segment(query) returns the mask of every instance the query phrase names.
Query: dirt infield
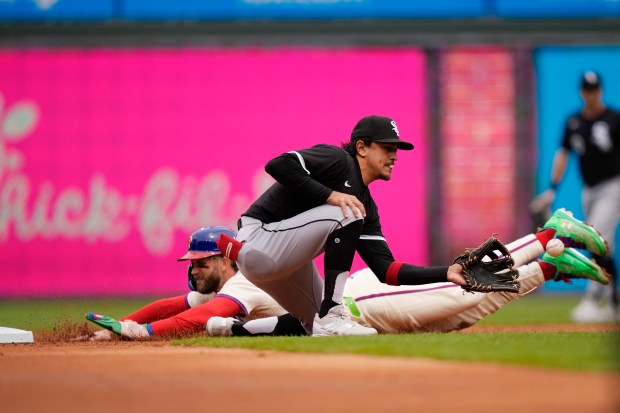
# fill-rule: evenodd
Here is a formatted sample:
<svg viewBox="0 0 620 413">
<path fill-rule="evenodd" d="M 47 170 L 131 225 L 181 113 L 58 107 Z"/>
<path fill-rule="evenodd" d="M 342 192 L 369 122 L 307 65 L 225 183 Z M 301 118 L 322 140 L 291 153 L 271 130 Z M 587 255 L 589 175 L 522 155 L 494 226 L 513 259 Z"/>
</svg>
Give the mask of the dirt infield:
<svg viewBox="0 0 620 413">
<path fill-rule="evenodd" d="M 175 347 L 163 341 L 147 342 L 70 343 L 52 342 L 0 346 L 0 399 L 3 413 L 32 412 L 119 412 L 201 411 L 294 412 L 367 412 L 379 409 L 388 412 L 560 412 L 617 413 L 620 409 L 620 374 L 569 372 L 547 369 L 488 364 L 435 361 L 424 359 L 387 358 L 345 355 L 307 355 L 248 350 Z"/>
</svg>

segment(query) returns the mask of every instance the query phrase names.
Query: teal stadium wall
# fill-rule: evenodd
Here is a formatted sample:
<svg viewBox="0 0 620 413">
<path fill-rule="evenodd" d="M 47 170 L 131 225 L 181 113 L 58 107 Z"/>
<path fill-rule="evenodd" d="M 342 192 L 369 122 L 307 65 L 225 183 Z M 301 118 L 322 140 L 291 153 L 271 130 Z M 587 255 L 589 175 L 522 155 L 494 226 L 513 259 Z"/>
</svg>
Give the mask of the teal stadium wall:
<svg viewBox="0 0 620 413">
<path fill-rule="evenodd" d="M 600 73 L 603 83 L 603 99 L 609 107 L 620 110 L 620 46 L 561 46 L 540 46 L 534 53 L 537 84 L 536 91 L 538 111 L 538 136 L 539 164 L 537 170 L 537 191 L 541 192 L 548 188 L 551 167 L 554 154 L 560 143 L 566 119 L 580 109 L 582 103 L 579 94 L 579 85 L 580 75 L 587 70 L 594 70 Z M 582 184 L 576 157 L 572 154 L 566 176 L 558 189 L 556 200 L 553 205 L 553 209 L 564 207 L 574 212 L 578 218 L 584 218 L 580 199 Z M 585 282 L 576 280 L 572 286 L 562 283 L 547 283 L 545 289 L 552 291 L 579 290 L 584 288 Z M 616 262 L 620 265 L 620 251 L 616 249 L 615 254 Z M 620 240 L 620 233 L 616 231 L 616 246 Z"/>
</svg>

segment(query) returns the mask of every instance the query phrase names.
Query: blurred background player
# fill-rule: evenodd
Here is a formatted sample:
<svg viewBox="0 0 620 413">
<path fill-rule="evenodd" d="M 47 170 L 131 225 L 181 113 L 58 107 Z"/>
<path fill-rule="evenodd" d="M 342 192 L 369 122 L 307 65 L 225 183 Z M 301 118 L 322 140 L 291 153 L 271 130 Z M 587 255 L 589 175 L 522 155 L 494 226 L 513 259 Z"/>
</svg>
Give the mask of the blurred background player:
<svg viewBox="0 0 620 413">
<path fill-rule="evenodd" d="M 93 340 L 104 340 L 112 338 L 111 331 L 127 338 L 147 338 L 151 336 L 174 336 L 189 335 L 204 331 L 205 324 L 211 316 L 234 317 L 244 319 L 282 314 L 286 312 L 270 297 L 247 280 L 237 269 L 235 263 L 224 257 L 217 246 L 216 241 L 223 233 L 235 237 L 235 232 L 224 226 L 203 227 L 192 233 L 189 240 L 187 253 L 177 261 L 191 260 L 188 270 L 188 284 L 191 291 L 188 294 L 156 301 L 123 318 L 119 321 L 103 315 L 88 313 L 86 318 L 107 329 L 95 332 Z"/>
<path fill-rule="evenodd" d="M 613 259 L 615 232 L 620 220 L 620 113 L 607 107 L 602 99 L 602 80 L 595 71 L 586 71 L 581 78 L 580 95 L 583 101 L 582 110 L 568 118 L 566 123 L 561 144 L 554 157 L 551 173 L 551 188 L 540 195 L 536 201 L 540 210 L 552 203 L 555 198 L 555 191 L 565 175 L 571 151 L 579 157 L 579 168 L 584 185 L 582 198 L 585 220 L 600 231 L 609 244 L 608 252 L 604 255 L 595 254 L 596 261 L 612 275 L 613 281 L 608 287 L 589 281 L 582 300 L 571 314 L 575 322 L 601 322 L 619 320 L 617 281 L 617 269 Z"/>
<path fill-rule="evenodd" d="M 553 248 L 547 248 L 551 239 L 558 239 L 567 245 L 575 245 L 600 254 L 605 248 L 605 242 L 595 229 L 576 219 L 565 210 L 558 210 L 545 224 L 543 229 L 537 233 L 528 235 L 507 245 L 517 267 L 521 284 L 519 294 L 499 292 L 487 293 L 465 293 L 458 285 L 451 283 L 437 283 L 415 286 L 392 286 L 379 282 L 376 276 L 367 268 L 354 273 L 347 279 L 344 290 L 346 307 L 353 320 L 384 333 L 449 332 L 471 326 L 520 296 L 528 293 L 550 280 L 565 281 L 576 278 L 583 278 L 605 284 L 609 283 L 610 276 L 594 262 L 573 248 L 559 248 L 551 255 Z M 242 322 L 232 318 L 212 317 L 207 324 L 207 333 L 212 336 L 277 335 L 304 335 L 300 323 L 296 329 L 286 333 L 285 325 L 294 326 L 295 320 L 290 314 Z M 535 260 L 547 250 L 540 260 Z"/>
</svg>

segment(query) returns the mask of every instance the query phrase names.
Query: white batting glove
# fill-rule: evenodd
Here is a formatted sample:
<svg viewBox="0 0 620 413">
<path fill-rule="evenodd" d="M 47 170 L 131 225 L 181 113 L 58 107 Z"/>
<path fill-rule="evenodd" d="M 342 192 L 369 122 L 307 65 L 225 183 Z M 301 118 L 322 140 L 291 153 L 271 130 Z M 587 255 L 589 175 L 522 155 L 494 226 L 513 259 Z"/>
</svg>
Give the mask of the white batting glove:
<svg viewBox="0 0 620 413">
<path fill-rule="evenodd" d="M 120 321 L 121 329 L 121 336 L 131 339 L 146 338 L 150 337 L 150 334 L 145 326 L 134 321 L 128 320 L 130 321 Z"/>
<path fill-rule="evenodd" d="M 92 337 L 90 337 L 89 341 L 111 341 L 113 337 L 113 332 L 109 330 L 98 330 L 94 332 Z"/>
</svg>

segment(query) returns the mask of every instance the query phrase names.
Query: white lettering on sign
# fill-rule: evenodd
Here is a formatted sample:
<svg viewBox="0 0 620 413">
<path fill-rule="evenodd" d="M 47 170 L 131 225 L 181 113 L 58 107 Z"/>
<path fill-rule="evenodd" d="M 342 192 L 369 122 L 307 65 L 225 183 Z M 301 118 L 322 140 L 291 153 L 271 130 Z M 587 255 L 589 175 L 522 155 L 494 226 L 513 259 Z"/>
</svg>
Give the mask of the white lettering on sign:
<svg viewBox="0 0 620 413">
<path fill-rule="evenodd" d="M 236 221 L 252 200 L 246 195 L 232 193 L 230 180 L 224 171 L 211 171 L 201 177 L 182 176 L 173 168 L 161 168 L 155 171 L 145 183 L 141 194 L 124 194 L 107 181 L 103 173 L 95 171 L 89 180 L 87 189 L 74 186 L 57 187 L 53 181 L 45 180 L 33 187 L 31 178 L 24 173 L 22 167 L 27 163 L 22 153 L 8 145 L 24 139 L 35 129 L 39 118 L 37 104 L 27 101 L 20 101 L 5 109 L 0 93 L 0 243 L 9 241 L 12 236 L 21 241 L 30 241 L 37 237 L 48 240 L 57 239 L 82 240 L 89 243 L 104 241 L 113 243 L 122 241 L 133 231 L 138 231 L 146 249 L 155 255 L 166 255 L 178 246 L 173 245 L 176 229 L 189 233 L 207 224 L 226 225 L 236 229 Z M 255 174 L 253 180 L 253 192 L 259 195 L 274 181 L 260 168 Z"/>
</svg>

